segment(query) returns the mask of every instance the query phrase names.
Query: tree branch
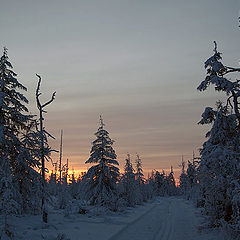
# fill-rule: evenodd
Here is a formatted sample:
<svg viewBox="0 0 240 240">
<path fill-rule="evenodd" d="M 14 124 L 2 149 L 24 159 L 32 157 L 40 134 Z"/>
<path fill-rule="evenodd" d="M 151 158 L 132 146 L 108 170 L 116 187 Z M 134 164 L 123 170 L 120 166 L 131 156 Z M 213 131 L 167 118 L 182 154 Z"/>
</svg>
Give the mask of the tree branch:
<svg viewBox="0 0 240 240">
<path fill-rule="evenodd" d="M 227 107 L 229 103 L 229 105 L 230 105 L 233 110 L 233 106 L 230 100 L 232 98 L 233 98 L 232 94 L 227 100 Z"/>
<path fill-rule="evenodd" d="M 216 55 L 217 51 L 217 44 L 215 40 L 214 42 L 214 50 L 213 50 L 215 53 Z"/>
<path fill-rule="evenodd" d="M 36 95 L 37 105 L 40 110 L 40 108 L 42 109 L 48 105 L 52 102 L 54 101 L 56 95 L 56 91 L 53 93 L 51 99 L 47 102 L 42 105 L 41 104 L 39 98 L 40 94 L 41 96 L 40 90 L 41 80 L 42 80 L 40 75 L 36 74 L 36 75 L 39 79 L 36 91 Z"/>
<path fill-rule="evenodd" d="M 35 75 L 39 78 L 37 87 L 36 92 L 36 96 L 37 106 L 39 110 L 41 108 L 41 104 L 39 98 L 39 97 L 41 94 L 40 92 L 39 94 L 41 81 L 41 76 L 37 74 Z"/>
<path fill-rule="evenodd" d="M 55 91 L 52 95 L 52 97 L 49 101 L 42 105 L 42 109 L 43 108 L 48 105 L 52 102 L 53 102 L 53 101 L 55 98 L 56 93 Z"/>
<path fill-rule="evenodd" d="M 227 67 L 226 65 L 226 69 L 230 69 L 228 70 L 223 74 L 227 74 L 233 72 L 240 72 L 240 68 Z"/>
</svg>

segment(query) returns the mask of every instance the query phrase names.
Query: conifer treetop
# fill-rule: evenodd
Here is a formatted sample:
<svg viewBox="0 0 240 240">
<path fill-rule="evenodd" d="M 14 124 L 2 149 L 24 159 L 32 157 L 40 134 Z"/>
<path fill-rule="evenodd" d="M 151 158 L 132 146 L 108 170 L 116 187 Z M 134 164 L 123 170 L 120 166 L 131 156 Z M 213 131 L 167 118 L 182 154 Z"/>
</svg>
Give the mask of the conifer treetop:
<svg viewBox="0 0 240 240">
<path fill-rule="evenodd" d="M 100 116 L 100 128 L 102 128 L 103 129 L 105 125 L 103 121 L 103 119 L 101 115 Z"/>
<path fill-rule="evenodd" d="M 7 49 L 6 46 L 3 50 L 3 54 L 0 58 L 0 110 L 1 108 L 0 115 L 0 126 L 1 124 L 0 133 L 0 139 L 1 143 L 3 139 L 9 138 L 16 142 L 12 145 L 20 144 L 20 143 L 15 136 L 19 135 L 21 131 L 27 128 L 27 123 L 32 116 L 26 114 L 28 111 L 26 105 L 28 102 L 27 98 L 22 94 L 19 90 L 27 91 L 27 88 L 22 85 L 16 78 L 17 74 L 12 70 L 13 66 L 8 59 Z"/>
<path fill-rule="evenodd" d="M 109 132 L 104 129 L 105 124 L 104 124 L 102 116 L 100 114 L 100 125 L 96 133 L 95 134 L 96 138 L 97 139 L 92 142 L 92 147 L 90 153 L 90 158 L 84 163 L 99 163 L 101 162 L 105 164 L 112 164 L 119 165 L 117 161 L 115 160 L 117 157 L 117 156 L 114 149 L 113 150 L 112 146 L 114 142 L 109 136 Z"/>
<path fill-rule="evenodd" d="M 12 70 L 13 68 L 12 64 L 11 63 L 8 59 L 8 50 L 5 46 L 4 48 L 2 57 L 0 59 L 0 86 L 3 91 L 3 87 L 11 86 L 12 90 L 8 93 L 15 93 L 17 99 L 26 103 L 28 103 L 28 100 L 21 94 L 15 91 L 14 88 L 18 88 L 22 90 L 27 91 L 27 88 L 20 83 L 18 81 L 15 77 L 18 75 Z M 27 111 L 26 109 L 23 110 Z"/>
<path fill-rule="evenodd" d="M 138 153 L 136 153 L 136 161 L 135 159 L 136 167 L 136 174 L 140 176 L 138 177 L 143 176 L 142 162 L 140 157 Z"/>
<path fill-rule="evenodd" d="M 127 156 L 124 170 L 126 174 L 131 174 L 135 171 L 134 170 L 132 166 L 130 155 L 131 154 L 127 153 Z"/>
</svg>

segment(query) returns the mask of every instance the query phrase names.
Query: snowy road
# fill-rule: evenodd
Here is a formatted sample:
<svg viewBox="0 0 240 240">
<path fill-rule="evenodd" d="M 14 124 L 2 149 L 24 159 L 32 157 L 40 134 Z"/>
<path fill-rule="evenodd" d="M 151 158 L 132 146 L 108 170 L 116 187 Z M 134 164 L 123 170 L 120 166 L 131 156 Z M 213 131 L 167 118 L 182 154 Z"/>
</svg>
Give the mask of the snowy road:
<svg viewBox="0 0 240 240">
<path fill-rule="evenodd" d="M 129 223 L 118 232 L 113 235 L 109 240 L 126 240 L 130 239 L 133 240 L 137 239 L 152 240 L 198 240 L 216 239 L 220 240 L 221 237 L 209 233 L 207 234 L 200 234 L 197 230 L 199 223 L 199 219 L 196 214 L 195 209 L 190 203 L 182 199 L 176 198 L 159 198 L 153 205 L 150 209 L 133 221 Z"/>
<path fill-rule="evenodd" d="M 55 237 L 61 234 L 68 236 L 63 239 L 77 240 L 164 240 L 223 240 L 219 231 L 208 230 L 198 231 L 199 227 L 204 219 L 200 214 L 200 210 L 195 208 L 190 202 L 178 197 L 163 197 L 148 202 L 143 205 L 132 208 L 128 208 L 124 213 L 110 213 L 97 215 L 91 214 L 73 214 L 69 216 L 64 216 L 63 212 L 52 212 L 49 216 L 49 222 L 46 226 L 42 224 L 40 215 L 36 215 L 16 217 L 13 216 L 10 222 L 13 224 L 17 240 L 40 240 L 38 239 L 51 240 L 62 239 Z"/>
</svg>

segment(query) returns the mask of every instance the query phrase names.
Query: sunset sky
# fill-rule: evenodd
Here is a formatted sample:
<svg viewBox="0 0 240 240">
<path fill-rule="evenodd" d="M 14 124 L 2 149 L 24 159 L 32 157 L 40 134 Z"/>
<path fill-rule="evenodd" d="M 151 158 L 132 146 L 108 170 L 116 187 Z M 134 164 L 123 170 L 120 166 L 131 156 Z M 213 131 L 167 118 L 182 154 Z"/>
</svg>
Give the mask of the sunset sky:
<svg viewBox="0 0 240 240">
<path fill-rule="evenodd" d="M 84 170 L 92 165 L 86 165 L 94 135 L 99 125 L 99 115 L 102 115 L 111 138 L 115 140 L 114 147 L 118 156 L 121 170 L 127 153 L 131 153 L 133 162 L 137 151 L 143 162 L 145 174 L 153 169 L 169 169 L 171 165 L 177 170 L 183 154 L 185 160 L 190 159 L 193 151 L 197 153 L 203 142 L 207 127 L 197 125 L 205 106 L 214 106 L 216 100 L 221 99 L 221 95 L 212 89 L 200 94 L 196 89 L 205 76 L 204 62 L 213 52 L 213 40 L 217 41 L 219 51 L 223 53 L 223 61 L 229 65 L 239 66 L 240 49 L 238 19 L 240 7 L 240 1 L 236 0 L 195 0 L 175 0 L 171 1 L 159 0 L 87 0 L 40 0 L 0 0 L 0 46 L 9 48 L 9 57 L 18 76 L 18 80 L 28 88 L 27 96 L 30 102 L 29 107 L 30 111 L 37 114 L 34 91 L 37 83 L 36 72 L 42 76 L 42 100 L 49 100 L 53 91 L 57 92 L 56 99 L 48 108 L 48 113 L 45 118 L 45 124 L 48 131 L 57 138 L 50 142 L 52 147 L 59 149 L 60 137 L 60 129 L 64 130 L 64 150 L 63 155 L 64 163 L 68 157 L 71 169 Z M 59 154 L 54 154 L 53 158 L 57 160 Z"/>
</svg>

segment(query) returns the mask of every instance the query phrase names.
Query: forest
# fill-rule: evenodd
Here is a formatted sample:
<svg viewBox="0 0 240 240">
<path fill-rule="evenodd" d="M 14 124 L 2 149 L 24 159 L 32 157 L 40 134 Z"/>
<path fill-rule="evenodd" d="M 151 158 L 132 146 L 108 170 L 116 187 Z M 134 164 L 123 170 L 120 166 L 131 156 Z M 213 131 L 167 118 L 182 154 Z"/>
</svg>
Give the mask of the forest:
<svg viewBox="0 0 240 240">
<path fill-rule="evenodd" d="M 153 170 L 149 176 L 144 176 L 142 158 L 137 154 L 133 157 L 126 153 L 124 171 L 120 173 L 117 155 L 114 149 L 114 140 L 111 139 L 101 115 L 89 156 L 85 163 L 91 166 L 85 174 L 78 176 L 68 174 L 68 166 L 61 163 L 61 145 L 60 149 L 60 164 L 54 164 L 52 173 L 47 177 L 46 161 L 51 161 L 51 152 L 59 152 L 51 148 L 48 143 L 48 138 L 54 138 L 45 127 L 44 121 L 47 117 L 47 106 L 55 103 L 55 91 L 45 104 L 40 101 L 41 91 L 41 75 L 35 75 L 38 80 L 35 94 L 37 107 L 39 115 L 31 115 L 28 111 L 28 101 L 24 94 L 27 90 L 18 80 L 8 56 L 8 51 L 5 47 L 0 62 L 0 160 L 0 212 L 4 223 L 1 232 L 1 239 L 14 239 L 17 234 L 12 227 L 11 216 L 17 216 L 36 215 L 45 224 L 51 223 L 48 216 L 51 211 L 59 211 L 66 216 L 77 214 L 85 215 L 97 210 L 98 215 L 104 214 L 124 212 L 127 208 L 141 205 L 160 197 L 180 197 L 193 202 L 195 206 L 202 209 L 202 213 L 208 217 L 207 228 L 221 228 L 231 239 L 240 239 L 240 111 L 239 107 L 240 87 L 240 82 L 235 75 L 240 72 L 240 68 L 231 67 L 223 63 L 221 54 L 215 41 L 213 55 L 205 61 L 206 76 L 197 89 L 203 92 L 213 85 L 216 91 L 222 91 L 226 96 L 225 102 L 217 101 L 215 107 L 206 107 L 198 124 L 210 124 L 210 129 L 206 134 L 206 140 L 200 150 L 200 157 L 194 157 L 187 162 L 182 161 L 181 165 L 182 169 L 178 186 L 175 182 L 173 167 L 169 174 Z M 56 239 L 68 239 L 65 235 L 59 234 Z"/>
</svg>

